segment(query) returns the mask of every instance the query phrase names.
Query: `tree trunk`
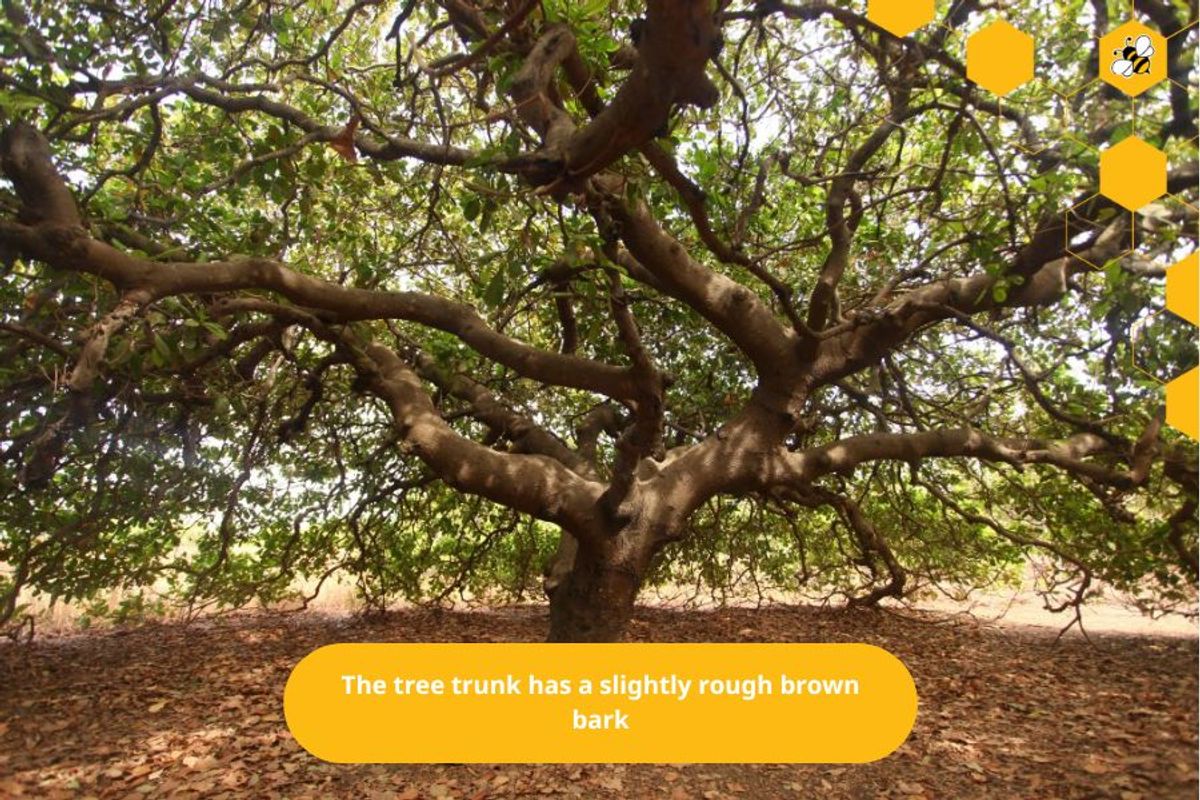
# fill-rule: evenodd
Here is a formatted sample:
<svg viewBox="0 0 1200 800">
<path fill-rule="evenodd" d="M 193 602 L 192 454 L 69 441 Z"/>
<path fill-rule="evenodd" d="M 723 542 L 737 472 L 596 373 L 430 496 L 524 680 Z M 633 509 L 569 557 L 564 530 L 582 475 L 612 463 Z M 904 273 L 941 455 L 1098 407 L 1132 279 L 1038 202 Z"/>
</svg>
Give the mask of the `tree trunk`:
<svg viewBox="0 0 1200 800">
<path fill-rule="evenodd" d="M 631 554 L 616 539 L 602 547 L 581 544 L 576 553 L 573 567 L 564 580 L 553 589 L 550 598 L 550 630 L 548 636 L 549 642 L 615 642 L 622 638 L 630 618 L 648 561 L 647 554 L 640 552 Z"/>
</svg>

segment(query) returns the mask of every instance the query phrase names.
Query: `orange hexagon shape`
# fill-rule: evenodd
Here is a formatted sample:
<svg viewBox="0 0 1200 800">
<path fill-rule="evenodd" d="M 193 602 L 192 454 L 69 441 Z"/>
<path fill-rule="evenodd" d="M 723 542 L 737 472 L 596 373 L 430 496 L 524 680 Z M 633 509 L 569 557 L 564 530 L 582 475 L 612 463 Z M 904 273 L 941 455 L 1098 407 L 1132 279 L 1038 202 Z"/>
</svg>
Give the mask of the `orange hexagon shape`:
<svg viewBox="0 0 1200 800">
<path fill-rule="evenodd" d="M 971 81 L 1000 96 L 1004 96 L 1033 79 L 1035 58 L 1035 46 L 1033 38 L 1004 20 L 997 20 L 971 35 L 967 42 L 967 76 Z"/>
<path fill-rule="evenodd" d="M 1159 33 L 1136 21 L 1128 21 L 1100 39 L 1100 77 L 1106 82 L 1128 95 L 1136 97 L 1167 78 L 1167 40 Z"/>
<path fill-rule="evenodd" d="M 907 36 L 934 19 L 934 0 L 868 0 L 868 19 L 898 37 Z"/>
<path fill-rule="evenodd" d="M 1166 423 L 1194 439 L 1200 439 L 1200 368 L 1194 368 L 1166 385 Z"/>
<path fill-rule="evenodd" d="M 1167 192 L 1167 159 L 1166 154 L 1136 136 L 1131 136 L 1102 152 L 1100 159 L 1100 193 L 1131 211 L 1136 211 Z"/>
<path fill-rule="evenodd" d="M 1166 273 L 1166 306 L 1169 311 L 1195 325 L 1200 325 L 1200 298 L 1200 280 L 1197 275 L 1200 270 L 1200 253 L 1194 253 L 1169 268 Z"/>
</svg>

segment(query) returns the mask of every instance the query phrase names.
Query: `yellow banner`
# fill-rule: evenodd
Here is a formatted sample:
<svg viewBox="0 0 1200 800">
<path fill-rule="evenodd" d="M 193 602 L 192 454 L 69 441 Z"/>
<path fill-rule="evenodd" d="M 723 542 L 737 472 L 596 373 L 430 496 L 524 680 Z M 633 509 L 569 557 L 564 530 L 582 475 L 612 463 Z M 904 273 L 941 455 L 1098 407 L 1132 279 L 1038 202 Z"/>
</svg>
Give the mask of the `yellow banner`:
<svg viewBox="0 0 1200 800">
<path fill-rule="evenodd" d="M 897 657 L 866 644 L 713 644 L 337 644 L 316 649 L 294 668 L 284 692 L 284 708 L 288 726 L 299 743 L 317 757 L 331 762 L 456 763 L 695 762 L 718 763 L 865 762 L 883 758 L 902 744 L 916 719 L 917 697 L 912 677 Z"/>
</svg>

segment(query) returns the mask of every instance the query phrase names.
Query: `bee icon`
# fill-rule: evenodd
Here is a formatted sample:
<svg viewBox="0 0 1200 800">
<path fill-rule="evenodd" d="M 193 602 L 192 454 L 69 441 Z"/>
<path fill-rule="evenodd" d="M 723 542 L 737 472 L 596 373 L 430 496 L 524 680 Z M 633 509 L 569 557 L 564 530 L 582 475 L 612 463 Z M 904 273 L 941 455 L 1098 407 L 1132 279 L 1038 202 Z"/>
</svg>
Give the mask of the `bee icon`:
<svg viewBox="0 0 1200 800">
<path fill-rule="evenodd" d="M 1113 73 L 1126 78 L 1131 78 L 1135 75 L 1142 75 L 1149 74 L 1151 66 L 1151 58 L 1155 53 L 1152 40 L 1149 35 L 1141 35 L 1135 41 L 1130 37 L 1126 37 L 1124 48 L 1113 50 L 1113 55 L 1119 57 L 1113 63 L 1111 68 Z"/>
</svg>

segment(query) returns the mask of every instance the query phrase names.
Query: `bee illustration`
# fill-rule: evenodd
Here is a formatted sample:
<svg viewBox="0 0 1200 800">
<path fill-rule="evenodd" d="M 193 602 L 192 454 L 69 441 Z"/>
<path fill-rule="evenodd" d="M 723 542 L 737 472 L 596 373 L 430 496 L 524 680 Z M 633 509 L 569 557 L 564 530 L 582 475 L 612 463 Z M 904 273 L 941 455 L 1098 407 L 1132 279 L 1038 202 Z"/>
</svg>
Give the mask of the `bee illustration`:
<svg viewBox="0 0 1200 800">
<path fill-rule="evenodd" d="M 1124 47 L 1113 51 L 1113 55 L 1119 57 L 1112 64 L 1112 72 L 1126 78 L 1150 73 L 1151 59 L 1155 52 L 1151 38 L 1147 35 L 1140 35 L 1135 42 L 1131 37 L 1126 37 Z"/>
</svg>

